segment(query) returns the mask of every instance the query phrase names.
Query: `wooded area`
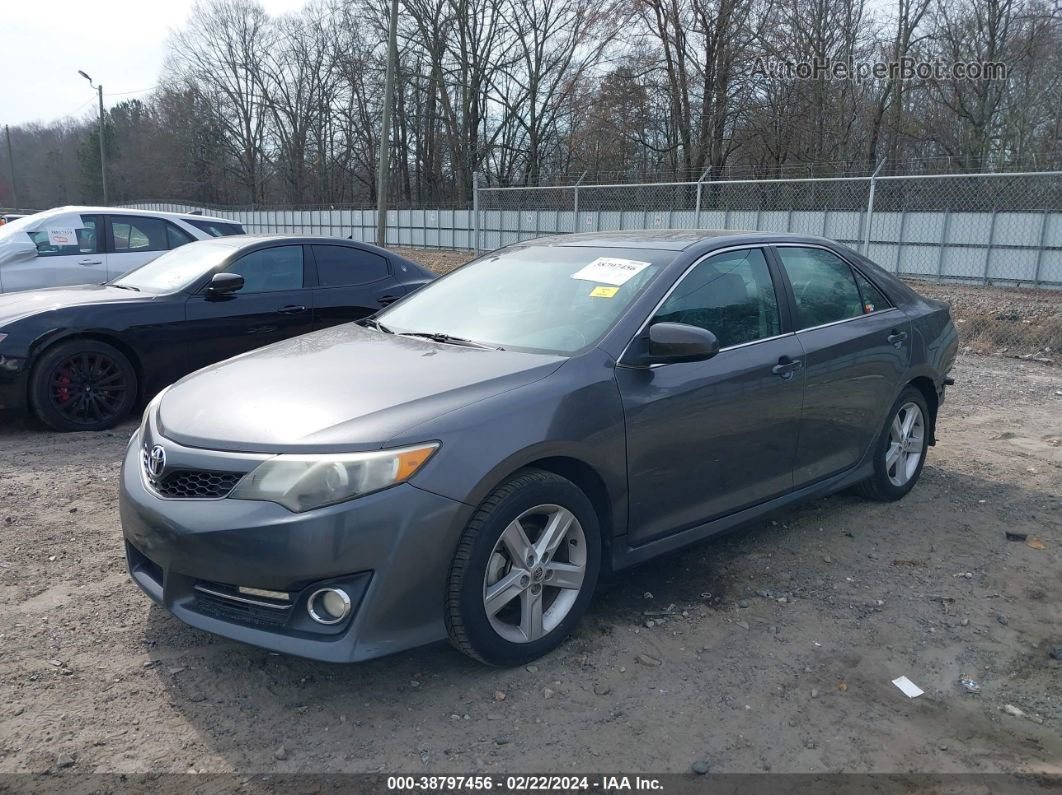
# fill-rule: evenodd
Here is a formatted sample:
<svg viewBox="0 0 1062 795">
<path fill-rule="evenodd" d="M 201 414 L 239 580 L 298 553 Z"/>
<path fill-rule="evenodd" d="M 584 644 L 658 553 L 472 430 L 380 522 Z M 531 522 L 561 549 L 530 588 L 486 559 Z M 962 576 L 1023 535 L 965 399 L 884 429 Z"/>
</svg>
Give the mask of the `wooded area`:
<svg viewBox="0 0 1062 795">
<path fill-rule="evenodd" d="M 402 0 L 392 142 L 392 200 L 402 206 L 468 206 L 474 171 L 496 185 L 571 183 L 583 174 L 595 181 L 742 176 L 827 176 L 868 173 L 885 157 L 887 174 L 1062 167 L 1062 14 L 1053 0 L 586 0 Z M 300 13 L 271 18 L 255 0 L 211 0 L 199 4 L 171 41 L 160 86 L 146 98 L 119 102 L 105 113 L 111 202 L 164 198 L 211 204 L 272 205 L 374 204 L 386 34 L 386 1 L 314 0 Z M 10 128 L 19 205 L 36 208 L 101 200 L 97 121 L 94 110 L 79 118 Z M 899 78 L 860 80 L 810 80 L 763 73 L 763 62 L 895 62 L 909 58 L 919 61 L 1003 63 L 1007 79 Z M 0 206 L 12 203 L 6 155 L 0 148 Z"/>
</svg>

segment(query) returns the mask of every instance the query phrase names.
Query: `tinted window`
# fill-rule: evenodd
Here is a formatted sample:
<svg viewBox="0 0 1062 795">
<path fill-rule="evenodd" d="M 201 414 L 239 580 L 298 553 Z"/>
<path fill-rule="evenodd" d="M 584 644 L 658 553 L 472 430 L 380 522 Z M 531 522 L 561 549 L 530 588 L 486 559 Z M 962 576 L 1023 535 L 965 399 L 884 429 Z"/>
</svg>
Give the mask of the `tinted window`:
<svg viewBox="0 0 1062 795">
<path fill-rule="evenodd" d="M 274 247 L 255 251 L 240 258 L 226 269 L 244 277 L 245 283 L 240 293 L 261 293 L 299 289 L 303 287 L 303 253 L 301 245 Z"/>
<path fill-rule="evenodd" d="M 862 300 L 855 283 L 849 264 L 824 249 L 780 246 L 777 251 L 792 284 L 797 310 L 797 330 L 864 315 Z"/>
<path fill-rule="evenodd" d="M 891 302 L 885 297 L 883 293 L 860 272 L 855 271 L 855 278 L 862 297 L 863 307 L 864 314 L 882 310 L 892 306 Z"/>
<path fill-rule="evenodd" d="M 95 254 L 101 251 L 98 231 L 99 225 L 97 216 L 81 215 L 81 221 L 84 226 L 73 230 L 74 234 L 74 239 L 67 238 L 67 229 L 44 229 L 28 233 L 37 248 L 38 256 L 42 257 L 87 254 Z"/>
<path fill-rule="evenodd" d="M 170 248 L 167 232 L 167 224 L 164 220 L 156 218 L 129 216 L 111 216 L 111 224 L 115 253 L 158 251 L 166 250 Z"/>
<path fill-rule="evenodd" d="M 218 237 L 245 234 L 243 227 L 238 224 L 187 218 L 182 218 L 182 220 L 196 228 L 214 237 Z"/>
<path fill-rule="evenodd" d="M 193 242 L 194 238 L 186 232 L 173 224 L 167 223 L 167 229 L 168 247 L 171 249 Z"/>
<path fill-rule="evenodd" d="M 312 250 L 317 264 L 318 282 L 321 287 L 331 287 L 364 284 L 376 281 L 386 277 L 389 273 L 387 259 L 373 253 L 350 247 L 323 245 L 313 245 Z"/>
<path fill-rule="evenodd" d="M 777 335 L 780 331 L 778 305 L 773 283 L 762 251 L 757 248 L 724 253 L 707 258 L 685 276 L 661 307 L 653 322 L 675 322 L 697 326 L 714 332 L 722 348 Z"/>
</svg>

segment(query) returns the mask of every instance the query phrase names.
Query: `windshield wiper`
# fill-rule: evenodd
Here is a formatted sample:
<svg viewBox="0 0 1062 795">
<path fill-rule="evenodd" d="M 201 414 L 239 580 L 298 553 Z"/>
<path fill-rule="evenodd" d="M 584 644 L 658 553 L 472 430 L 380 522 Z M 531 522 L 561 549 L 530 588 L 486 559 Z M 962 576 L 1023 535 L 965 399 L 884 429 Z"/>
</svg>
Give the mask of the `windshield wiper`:
<svg viewBox="0 0 1062 795">
<path fill-rule="evenodd" d="M 374 318 L 366 318 L 361 322 L 366 325 L 370 325 L 383 333 L 393 334 L 394 332 L 389 328 Z"/>
<path fill-rule="evenodd" d="M 103 286 L 110 286 L 122 289 L 130 290 L 140 292 L 140 288 L 131 285 L 127 285 L 114 283 L 102 283 Z"/>
<path fill-rule="evenodd" d="M 491 350 L 504 350 L 504 348 L 479 342 L 465 338 L 454 336 L 440 332 L 400 332 L 399 336 L 415 337 L 428 339 L 435 342 L 467 346 Z"/>
</svg>

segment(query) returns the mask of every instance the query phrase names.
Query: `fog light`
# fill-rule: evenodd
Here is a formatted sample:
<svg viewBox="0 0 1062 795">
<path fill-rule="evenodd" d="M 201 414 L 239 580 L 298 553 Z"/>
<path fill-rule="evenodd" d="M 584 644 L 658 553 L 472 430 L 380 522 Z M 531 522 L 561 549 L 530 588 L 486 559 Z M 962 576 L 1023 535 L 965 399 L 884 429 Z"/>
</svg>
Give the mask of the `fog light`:
<svg viewBox="0 0 1062 795">
<path fill-rule="evenodd" d="M 330 625 L 338 623 L 347 617 L 351 608 L 351 602 L 347 593 L 339 588 L 326 587 L 316 591 L 308 598 L 307 609 L 312 619 L 321 624 Z"/>
</svg>

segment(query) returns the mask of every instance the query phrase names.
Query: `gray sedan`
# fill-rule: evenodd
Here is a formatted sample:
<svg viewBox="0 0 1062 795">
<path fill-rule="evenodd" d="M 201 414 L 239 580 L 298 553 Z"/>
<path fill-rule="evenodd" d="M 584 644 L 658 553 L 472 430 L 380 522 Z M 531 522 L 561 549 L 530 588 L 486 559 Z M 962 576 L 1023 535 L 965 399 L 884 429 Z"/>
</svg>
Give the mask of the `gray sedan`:
<svg viewBox="0 0 1062 795">
<path fill-rule="evenodd" d="M 131 577 L 150 597 L 191 625 L 268 649 L 328 661 L 363 660 L 443 639 L 487 664 L 513 665 L 538 657 L 559 645 L 588 607 L 598 577 L 757 519 L 792 503 L 852 487 L 874 500 L 901 499 L 919 479 L 958 342 L 946 305 L 928 300 L 857 253 L 825 239 L 787 235 L 666 231 L 563 236 L 520 243 L 484 256 L 378 313 L 375 318 L 290 339 L 200 370 L 155 397 L 129 444 L 121 477 L 121 514 Z"/>
</svg>

